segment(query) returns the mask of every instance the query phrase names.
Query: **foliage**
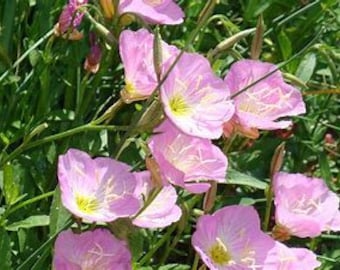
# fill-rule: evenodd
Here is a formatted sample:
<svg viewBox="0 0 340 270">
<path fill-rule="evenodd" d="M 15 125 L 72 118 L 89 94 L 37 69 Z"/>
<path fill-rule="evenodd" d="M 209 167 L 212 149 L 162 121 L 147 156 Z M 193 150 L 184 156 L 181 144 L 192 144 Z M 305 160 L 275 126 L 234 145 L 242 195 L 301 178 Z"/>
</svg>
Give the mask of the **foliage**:
<svg viewBox="0 0 340 270">
<path fill-rule="evenodd" d="M 76 42 L 54 36 L 52 30 L 66 1 L 33 0 L 25 1 L 4 0 L 0 4 L 0 256 L 0 269 L 49 269 L 52 259 L 51 246 L 56 235 L 60 230 L 70 226 L 70 216 L 61 204 L 56 175 L 58 156 L 71 147 L 83 150 L 94 156 L 110 156 L 130 164 L 135 170 L 144 169 L 145 143 L 151 130 L 131 130 L 148 103 L 143 101 L 122 106 L 113 118 L 107 117 L 97 125 L 88 124 L 103 114 L 118 99 L 124 83 L 122 66 L 117 46 L 100 35 L 100 42 L 104 48 L 99 70 L 95 75 L 83 70 L 83 63 L 89 51 L 88 36 Z M 228 154 L 230 170 L 226 185 L 219 185 L 214 210 L 226 205 L 235 204 L 255 205 L 263 217 L 265 212 L 271 159 L 275 150 L 283 140 L 287 144 L 283 170 L 291 172 L 298 172 L 323 178 L 334 192 L 340 191 L 339 126 L 339 65 L 340 51 L 336 45 L 340 42 L 339 30 L 340 10 L 338 0 L 296 1 L 266 1 L 260 0 L 220 1 L 201 29 L 196 28 L 198 19 L 206 1 L 178 1 L 186 15 L 185 23 L 177 26 L 160 26 L 160 34 L 164 40 L 181 48 L 208 56 L 219 43 L 243 30 L 256 27 L 258 16 L 262 14 L 265 27 L 261 59 L 281 65 L 287 81 L 301 88 L 308 110 L 307 114 L 294 119 L 294 126 L 287 136 L 287 131 L 266 131 L 255 141 L 238 137 L 231 143 L 223 139 L 216 140 L 215 144 L 221 146 Z M 181 191 L 180 202 L 183 206 L 184 215 L 179 222 L 163 230 L 150 231 L 142 230 L 130 236 L 137 269 L 189 269 L 195 255 L 190 243 L 192 229 L 203 201 L 203 196 L 193 197 Z M 326 234 L 312 240 L 291 240 L 295 245 L 307 246 L 317 254 L 322 263 L 321 269 L 338 269 L 340 260 L 339 233 Z M 215 72 L 224 77 L 233 61 L 250 57 L 252 35 L 248 35 L 210 59 Z M 92 1 L 96 7 L 91 12 L 96 20 L 103 24 L 116 36 L 121 31 L 100 15 L 100 7 L 97 1 Z M 85 17 L 80 29 L 85 33 L 95 29 L 94 23 Z M 139 29 L 138 23 L 133 23 L 130 28 Z"/>
</svg>

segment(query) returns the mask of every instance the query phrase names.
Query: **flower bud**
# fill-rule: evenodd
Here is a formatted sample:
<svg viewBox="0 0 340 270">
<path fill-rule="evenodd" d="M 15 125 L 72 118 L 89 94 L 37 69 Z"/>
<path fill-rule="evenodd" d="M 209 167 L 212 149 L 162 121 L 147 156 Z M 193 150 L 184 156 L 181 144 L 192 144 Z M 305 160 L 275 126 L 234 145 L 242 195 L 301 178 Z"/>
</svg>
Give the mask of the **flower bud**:
<svg viewBox="0 0 340 270">
<path fill-rule="evenodd" d="M 95 73 L 99 70 L 101 58 L 102 54 L 101 49 L 98 43 L 97 44 L 96 38 L 94 33 L 90 33 L 90 46 L 91 46 L 89 54 L 88 54 L 84 63 L 84 69 L 89 72 Z"/>
<path fill-rule="evenodd" d="M 100 0 L 100 4 L 102 8 L 105 18 L 111 20 L 113 17 L 115 13 L 113 2 L 112 0 Z"/>
</svg>

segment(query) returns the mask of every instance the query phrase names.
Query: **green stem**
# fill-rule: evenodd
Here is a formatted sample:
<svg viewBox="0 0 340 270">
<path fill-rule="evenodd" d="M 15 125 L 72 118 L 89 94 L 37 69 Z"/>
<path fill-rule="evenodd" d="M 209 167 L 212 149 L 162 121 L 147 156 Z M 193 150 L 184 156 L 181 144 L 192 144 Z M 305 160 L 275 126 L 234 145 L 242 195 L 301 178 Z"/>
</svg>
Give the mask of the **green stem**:
<svg viewBox="0 0 340 270">
<path fill-rule="evenodd" d="M 113 118 L 117 112 L 118 112 L 120 108 L 122 108 L 125 104 L 121 98 L 120 98 L 112 105 L 99 117 L 91 122 L 92 125 L 97 125 L 105 121 L 106 122 Z"/>
<path fill-rule="evenodd" d="M 266 196 L 266 207 L 264 220 L 263 225 L 263 229 L 264 231 L 268 231 L 269 227 L 270 218 L 271 214 L 272 204 L 273 196 L 272 183 L 272 179 L 269 184 Z"/>
<path fill-rule="evenodd" d="M 276 23 L 279 19 L 283 18 L 282 20 L 278 22 L 276 26 L 272 27 L 265 32 L 264 35 L 265 36 L 266 36 L 274 30 L 274 27 L 279 27 L 281 26 L 293 18 L 300 15 L 305 12 L 312 8 L 316 5 L 320 3 L 320 0 L 317 0 L 306 5 L 300 9 L 299 9 L 287 16 L 285 16 L 285 14 L 280 15 L 279 18 L 274 19 L 272 23 Z"/>
<path fill-rule="evenodd" d="M 223 147 L 223 153 L 227 155 L 231 147 L 237 136 L 238 135 L 234 132 L 230 138 L 228 138 Z"/>
<path fill-rule="evenodd" d="M 68 228 L 72 225 L 73 222 L 70 218 L 61 229 L 53 235 L 46 241 L 23 262 L 17 269 L 18 270 L 27 269 L 27 267 L 30 263 L 32 259 L 36 259 L 40 252 L 46 247 L 50 244 L 52 243 L 52 242 L 57 236 L 60 232 Z"/>
<path fill-rule="evenodd" d="M 13 66 L 3 73 L 0 77 L 0 82 L 2 82 L 7 75 L 23 61 L 26 57 L 42 43 L 50 36 L 54 33 L 54 29 L 52 29 L 48 32 L 42 37 L 31 47 L 13 64 Z"/>
<path fill-rule="evenodd" d="M 85 12 L 85 17 L 91 22 L 94 27 L 98 32 L 98 33 L 106 39 L 110 44 L 115 45 L 118 43 L 118 42 L 111 32 L 103 25 L 99 23 L 87 12 Z"/>
<path fill-rule="evenodd" d="M 77 117 L 81 115 L 79 113 L 81 109 L 83 103 L 85 90 L 87 85 L 90 74 L 90 72 L 87 72 L 83 78 L 80 84 L 77 85 L 77 93 L 76 104 L 76 108 L 75 113 Z M 78 78 L 81 76 L 78 71 Z"/>
<path fill-rule="evenodd" d="M 105 129 L 105 130 L 120 131 L 127 130 L 127 127 L 118 126 L 94 125 L 91 122 L 90 124 L 86 124 L 66 131 L 52 135 L 51 135 L 28 144 L 23 143 L 1 161 L 0 166 L 1 167 L 8 162 L 12 160 L 23 152 L 27 150 L 44 144 L 50 142 L 62 139 L 62 138 L 69 137 L 82 132 L 89 131 L 99 131 Z"/>
<path fill-rule="evenodd" d="M 182 207 L 182 214 L 181 219 L 176 223 L 178 224 L 177 228 L 177 232 L 175 236 L 171 240 L 171 245 L 167 245 L 162 257 L 159 263 L 159 265 L 164 265 L 171 251 L 175 248 L 177 244 L 180 240 L 183 233 L 187 227 L 189 219 L 190 215 L 191 217 L 191 212 L 194 206 L 200 201 L 202 196 L 198 195 L 196 195 L 186 202 L 183 203 L 181 209 Z"/>
<path fill-rule="evenodd" d="M 198 253 L 195 253 L 194 261 L 192 266 L 191 270 L 197 270 L 198 265 L 199 261 L 199 257 Z"/>
<path fill-rule="evenodd" d="M 139 263 L 139 266 L 143 266 L 145 263 L 149 262 L 152 257 L 157 250 L 167 241 L 178 225 L 174 224 L 167 230 L 166 234 L 161 237 L 160 239 L 149 252 L 145 254 L 142 258 Z"/>
<path fill-rule="evenodd" d="M 154 200 L 156 198 L 163 188 L 164 187 L 159 187 L 161 188 L 156 188 L 152 191 L 150 195 L 147 199 L 147 200 L 144 204 L 143 206 L 138 212 L 132 219 L 133 220 L 139 216 Z"/>
<path fill-rule="evenodd" d="M 28 205 L 44 199 L 50 197 L 54 195 L 54 191 L 52 191 L 42 194 L 30 199 L 23 202 L 8 210 L 8 211 L 4 216 L 6 217 L 12 213 Z"/>
</svg>

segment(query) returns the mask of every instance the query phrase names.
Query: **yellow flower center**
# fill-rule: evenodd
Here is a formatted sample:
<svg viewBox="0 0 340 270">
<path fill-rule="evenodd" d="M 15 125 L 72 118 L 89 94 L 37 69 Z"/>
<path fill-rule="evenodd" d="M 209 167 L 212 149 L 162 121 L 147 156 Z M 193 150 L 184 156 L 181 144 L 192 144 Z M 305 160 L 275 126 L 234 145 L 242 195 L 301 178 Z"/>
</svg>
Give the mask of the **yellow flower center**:
<svg viewBox="0 0 340 270">
<path fill-rule="evenodd" d="M 226 247 L 219 238 L 218 240 L 217 238 L 217 242 L 210 248 L 209 252 L 211 260 L 216 264 L 224 266 L 222 265 L 224 265 L 228 264 L 231 260 L 231 256 Z"/>
<path fill-rule="evenodd" d="M 136 88 L 135 88 L 134 84 L 128 81 L 126 81 L 126 83 L 125 88 L 124 88 L 126 92 L 130 94 L 134 94 L 136 92 Z"/>
<path fill-rule="evenodd" d="M 181 95 L 174 95 L 169 101 L 169 105 L 173 113 L 178 116 L 182 116 L 188 114 L 190 111 L 190 109 L 188 105 L 184 99 Z"/>
<path fill-rule="evenodd" d="M 99 204 L 96 198 L 92 197 L 85 196 L 77 194 L 76 197 L 76 203 L 79 209 L 83 212 L 87 214 L 90 214 L 94 212 L 99 208 Z"/>
</svg>

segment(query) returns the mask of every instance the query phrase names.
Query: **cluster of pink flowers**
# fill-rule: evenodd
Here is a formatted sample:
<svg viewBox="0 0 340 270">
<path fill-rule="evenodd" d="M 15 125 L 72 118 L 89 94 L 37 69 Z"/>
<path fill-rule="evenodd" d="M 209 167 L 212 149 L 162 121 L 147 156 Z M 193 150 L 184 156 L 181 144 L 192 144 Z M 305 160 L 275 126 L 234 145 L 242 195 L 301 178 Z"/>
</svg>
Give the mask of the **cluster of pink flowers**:
<svg viewBox="0 0 340 270">
<path fill-rule="evenodd" d="M 266 270 L 289 269 L 305 269 L 312 270 L 321 265 L 317 260 L 315 254 L 307 249 L 301 248 L 289 248 L 281 243 L 274 240 L 266 234 L 260 230 L 260 219 L 255 209 L 250 206 L 227 206 L 210 215 L 205 215 L 199 218 L 196 229 L 192 237 L 192 242 L 193 246 L 205 264 L 212 270 L 258 269 Z"/>
<path fill-rule="evenodd" d="M 181 209 L 176 205 L 177 197 L 176 190 L 171 186 L 164 187 L 148 205 L 144 205 L 154 187 L 149 171 L 132 173 L 129 165 L 110 158 L 100 157 L 93 159 L 85 152 L 75 149 L 69 149 L 66 154 L 59 157 L 58 166 L 58 174 L 62 203 L 72 214 L 86 222 L 112 222 L 120 218 L 130 218 L 134 225 L 144 228 L 162 228 L 168 226 L 172 223 L 178 221 L 181 216 Z M 117 240 L 113 236 L 105 241 L 101 242 L 109 232 L 99 230 L 78 235 L 74 235 L 71 231 L 60 234 L 56 242 L 54 265 L 56 269 L 63 269 L 62 265 L 71 263 L 79 266 L 95 264 L 99 260 L 104 265 L 108 264 L 113 266 L 122 264 L 121 268 L 98 268 L 99 269 L 131 269 L 128 263 L 130 259 L 129 252 L 126 248 L 127 244 Z M 70 247 L 74 245 L 79 248 L 78 253 L 72 255 L 63 249 L 63 244 Z M 90 239 L 94 241 L 83 246 L 82 242 Z M 77 260 L 73 259 L 77 255 Z"/>
<path fill-rule="evenodd" d="M 175 186 L 183 188 L 190 193 L 204 193 L 210 189 L 212 181 L 225 183 L 228 164 L 227 156 L 211 141 L 222 136 L 229 137 L 235 132 L 256 139 L 259 135 L 259 131 L 286 128 L 292 123 L 288 120 L 279 120 L 283 117 L 298 115 L 305 112 L 305 105 L 298 90 L 285 83 L 281 74 L 274 65 L 252 60 L 242 60 L 233 64 L 224 81 L 214 73 L 207 59 L 200 54 L 184 52 L 172 70 L 167 72 L 180 53 L 179 49 L 160 41 L 160 66 L 155 68 L 154 35 L 144 29 L 136 31 L 123 30 L 119 38 L 119 51 L 125 74 L 125 86 L 121 93 L 122 100 L 127 103 L 148 98 L 154 94 L 162 105 L 164 114 L 163 122 L 155 128 L 147 143 L 157 172 L 147 171 L 133 172 L 130 166 L 122 162 L 106 157 L 91 158 L 87 153 L 76 149 L 69 149 L 66 154 L 60 156 L 58 163 L 58 177 L 63 205 L 79 220 L 86 222 L 112 223 L 122 218 L 127 219 L 135 226 L 153 229 L 166 227 L 180 219 L 183 210 L 176 204 L 177 198 Z M 246 206 L 226 206 L 213 214 L 200 216 L 195 232 L 192 237 L 192 245 L 209 269 L 261 269 L 265 270 L 284 269 L 314 269 L 320 265 L 314 253 L 305 248 L 290 248 L 275 240 L 261 230 L 259 217 L 254 208 Z M 273 185 L 275 197 L 277 231 L 301 237 L 316 237 L 324 231 L 340 230 L 339 198 L 329 190 L 322 179 L 311 179 L 299 174 L 276 173 Z M 77 234 L 69 230 L 61 233 L 55 242 L 54 269 L 131 269 L 131 255 L 127 243 L 114 237 L 108 229 L 98 229 Z M 118 13 L 131 13 L 152 24 L 177 24 L 183 21 L 184 13 L 173 0 L 124 0 L 119 2 Z M 60 34 L 75 30 L 84 16 L 81 9 L 88 1 L 70 1 L 60 16 L 58 30 Z M 101 52 L 95 37 L 91 37 L 92 48 L 84 65 L 91 72 L 97 72 Z M 163 85 L 159 86 L 159 81 L 166 75 Z M 155 181 L 153 173 L 161 180 Z"/>
</svg>

